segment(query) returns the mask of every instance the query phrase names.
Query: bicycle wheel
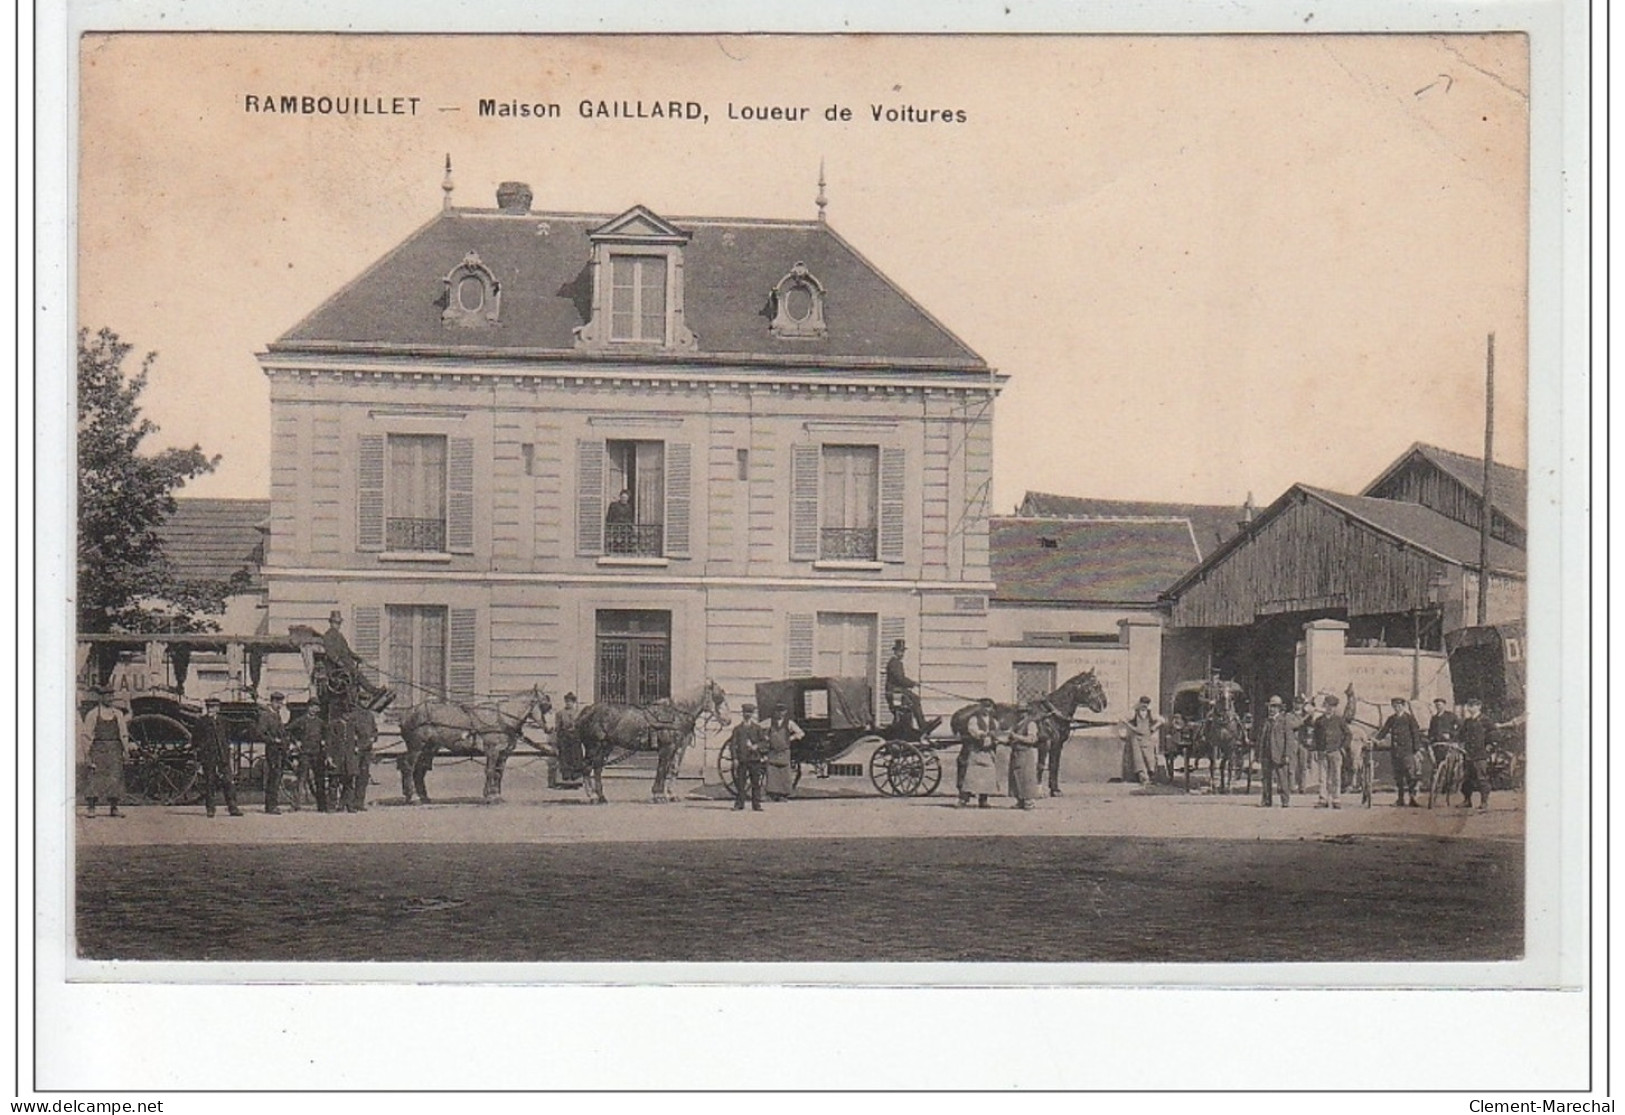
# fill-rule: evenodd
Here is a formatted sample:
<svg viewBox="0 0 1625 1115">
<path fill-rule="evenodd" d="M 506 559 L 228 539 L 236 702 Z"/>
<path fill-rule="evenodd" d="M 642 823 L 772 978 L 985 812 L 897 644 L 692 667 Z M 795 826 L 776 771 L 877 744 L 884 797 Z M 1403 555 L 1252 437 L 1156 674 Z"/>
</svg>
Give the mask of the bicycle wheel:
<svg viewBox="0 0 1625 1115">
<path fill-rule="evenodd" d="M 1428 795 L 1428 806 L 1430 810 L 1434 807 L 1436 798 L 1442 796 L 1446 807 L 1450 805 L 1450 799 L 1461 780 L 1462 760 L 1458 754 L 1452 752 L 1436 764 Z"/>
</svg>

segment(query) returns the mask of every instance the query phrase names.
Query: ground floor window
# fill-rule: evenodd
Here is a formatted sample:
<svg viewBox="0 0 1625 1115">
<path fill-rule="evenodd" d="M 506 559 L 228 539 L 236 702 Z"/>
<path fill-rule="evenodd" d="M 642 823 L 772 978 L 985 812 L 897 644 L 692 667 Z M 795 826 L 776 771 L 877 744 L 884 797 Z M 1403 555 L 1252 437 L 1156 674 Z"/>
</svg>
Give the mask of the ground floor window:
<svg viewBox="0 0 1625 1115">
<path fill-rule="evenodd" d="M 875 679 L 877 675 L 878 616 L 871 613 L 850 613 L 820 612 L 817 616 L 817 628 L 815 644 L 815 675 L 827 677 L 847 677 Z"/>
<path fill-rule="evenodd" d="M 1056 688 L 1056 665 L 1051 663 L 1016 662 L 1013 666 L 1014 677 L 1013 692 L 1013 699 L 1016 704 L 1025 704 L 1045 697 Z"/>
<path fill-rule="evenodd" d="M 448 608 L 441 606 L 404 605 L 386 605 L 386 614 L 384 658 L 390 675 L 384 684 L 397 688 L 411 686 L 410 701 L 432 697 L 444 699 L 447 691 L 447 659 Z"/>
<path fill-rule="evenodd" d="M 642 704 L 670 698 L 671 650 L 671 615 L 669 611 L 627 610 L 598 610 L 596 621 L 595 700 Z"/>
</svg>

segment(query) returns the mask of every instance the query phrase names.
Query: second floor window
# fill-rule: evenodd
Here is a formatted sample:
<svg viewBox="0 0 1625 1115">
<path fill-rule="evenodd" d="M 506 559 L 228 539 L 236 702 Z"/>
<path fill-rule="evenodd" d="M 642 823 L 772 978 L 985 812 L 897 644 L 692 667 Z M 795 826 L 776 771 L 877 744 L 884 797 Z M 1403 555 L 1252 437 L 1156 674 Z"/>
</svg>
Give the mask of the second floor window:
<svg viewBox="0 0 1625 1115">
<path fill-rule="evenodd" d="M 667 261 L 665 255 L 613 255 L 611 259 L 611 340 L 616 341 L 646 342 L 665 345 L 667 336 Z"/>
<path fill-rule="evenodd" d="M 690 523 L 692 507 L 693 455 L 691 442 L 613 438 L 578 440 L 576 462 L 576 554 L 602 558 L 688 558 L 690 554 Z"/>
<path fill-rule="evenodd" d="M 388 437 L 388 471 L 386 479 L 386 500 L 385 549 L 400 552 L 444 552 L 447 548 L 447 438 L 436 435 L 392 435 Z"/>
<path fill-rule="evenodd" d="M 875 446 L 843 445 L 824 445 L 821 454 L 822 485 L 820 509 L 819 557 L 824 560 L 875 560 L 878 553 L 878 507 L 879 449 Z"/>
<path fill-rule="evenodd" d="M 605 515 L 604 552 L 609 555 L 651 557 L 662 556 L 664 552 L 665 490 L 665 444 L 660 441 L 636 440 L 611 440 L 606 442 L 606 494 L 610 500 Z"/>
</svg>

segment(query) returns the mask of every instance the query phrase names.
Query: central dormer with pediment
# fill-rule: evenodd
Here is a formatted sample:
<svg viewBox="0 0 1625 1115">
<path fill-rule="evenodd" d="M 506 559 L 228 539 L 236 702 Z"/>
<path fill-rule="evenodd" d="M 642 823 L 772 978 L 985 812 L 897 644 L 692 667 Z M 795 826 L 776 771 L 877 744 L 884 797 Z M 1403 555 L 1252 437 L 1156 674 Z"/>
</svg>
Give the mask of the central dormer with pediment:
<svg viewBox="0 0 1625 1115">
<path fill-rule="evenodd" d="M 684 250 L 692 236 L 640 204 L 587 233 L 591 246 L 592 297 L 590 321 L 574 330 L 576 348 L 593 351 L 628 349 L 679 352 L 695 352 L 698 341 L 684 323 Z"/>
</svg>

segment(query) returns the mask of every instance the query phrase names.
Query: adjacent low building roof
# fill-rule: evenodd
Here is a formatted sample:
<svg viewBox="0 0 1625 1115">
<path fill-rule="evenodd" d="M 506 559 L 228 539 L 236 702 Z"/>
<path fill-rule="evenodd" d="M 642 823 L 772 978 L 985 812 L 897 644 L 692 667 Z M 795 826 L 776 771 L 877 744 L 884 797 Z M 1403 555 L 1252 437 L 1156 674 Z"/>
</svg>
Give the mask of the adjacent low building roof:
<svg viewBox="0 0 1625 1115">
<path fill-rule="evenodd" d="M 990 519 L 990 562 L 996 601 L 1030 603 L 1155 605 L 1159 595 L 1201 559 L 1187 522 L 1182 519 L 1110 519 L 1088 520 L 1022 517 Z"/>
<path fill-rule="evenodd" d="M 265 526 L 270 514 L 270 500 L 235 499 L 181 498 L 176 501 L 176 510 L 159 529 L 165 552 L 178 578 L 184 581 L 227 581 L 240 570 L 247 570 L 254 588 L 262 584 L 259 574 L 264 561 Z"/>
<path fill-rule="evenodd" d="M 1198 547 L 1198 560 L 1237 532 L 1246 512 L 1245 507 L 1144 501 L 1107 500 L 1027 491 L 1018 514 L 1031 517 L 1075 519 L 1180 519 L 1188 522 L 1191 536 Z"/>
<path fill-rule="evenodd" d="M 682 362 L 686 355 L 668 351 L 588 353 L 576 349 L 574 330 L 588 322 L 592 312 L 591 231 L 608 223 L 611 216 L 455 208 L 442 212 L 325 302 L 271 345 L 271 351 L 393 351 L 544 357 L 550 354 L 637 361 Z M 841 363 L 899 363 L 959 370 L 988 370 L 984 361 L 823 222 L 669 218 L 691 238 L 682 248 L 685 326 L 697 336 L 697 357 L 735 356 L 754 362 L 794 359 Z M 442 321 L 447 278 L 472 251 L 500 284 L 500 322 L 487 328 L 450 328 Z M 823 285 L 825 336 L 782 338 L 771 333 L 770 291 L 800 262 Z"/>
</svg>

